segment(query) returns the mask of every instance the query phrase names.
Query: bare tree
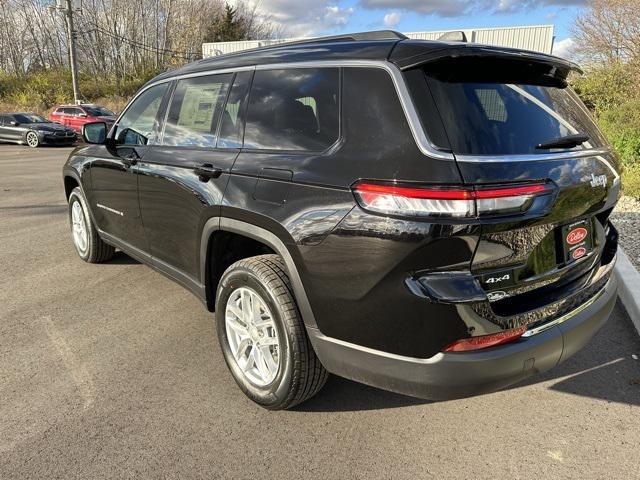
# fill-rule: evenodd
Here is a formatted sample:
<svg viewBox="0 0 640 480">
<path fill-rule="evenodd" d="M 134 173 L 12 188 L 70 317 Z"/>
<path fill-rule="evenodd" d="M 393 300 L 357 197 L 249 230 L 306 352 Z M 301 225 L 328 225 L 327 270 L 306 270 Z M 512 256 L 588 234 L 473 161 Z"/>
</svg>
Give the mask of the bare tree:
<svg viewBox="0 0 640 480">
<path fill-rule="evenodd" d="M 591 0 L 586 11 L 577 17 L 573 31 L 575 42 L 575 51 L 589 62 L 606 62 L 617 61 L 628 62 L 640 60 L 640 0 Z"/>
<path fill-rule="evenodd" d="M 83 0 L 83 9 L 75 17 L 78 42 L 77 46 L 80 70 L 93 76 L 108 75 L 120 85 L 126 78 L 143 75 L 198 59 L 201 54 L 201 45 L 216 20 L 224 17 L 225 0 Z M 14 75 L 24 75 L 34 70 L 53 68 L 68 65 L 67 42 L 60 15 L 50 8 L 55 0 L 0 0 L 0 71 Z M 267 38 L 275 34 L 271 23 L 263 17 L 259 17 L 254 9 L 239 2 L 234 9 L 243 24 L 242 38 Z"/>
</svg>

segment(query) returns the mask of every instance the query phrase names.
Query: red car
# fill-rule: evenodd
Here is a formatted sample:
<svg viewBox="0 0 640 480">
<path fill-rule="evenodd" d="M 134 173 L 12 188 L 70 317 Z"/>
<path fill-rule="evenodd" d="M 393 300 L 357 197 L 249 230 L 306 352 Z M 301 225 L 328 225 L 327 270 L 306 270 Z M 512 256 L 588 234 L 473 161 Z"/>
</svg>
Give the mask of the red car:
<svg viewBox="0 0 640 480">
<path fill-rule="evenodd" d="M 106 123 L 108 129 L 115 122 L 116 114 L 106 108 L 91 104 L 82 104 L 78 105 L 61 105 L 54 108 L 49 117 L 50 120 L 71 128 L 81 134 L 83 124 L 101 121 Z"/>
</svg>

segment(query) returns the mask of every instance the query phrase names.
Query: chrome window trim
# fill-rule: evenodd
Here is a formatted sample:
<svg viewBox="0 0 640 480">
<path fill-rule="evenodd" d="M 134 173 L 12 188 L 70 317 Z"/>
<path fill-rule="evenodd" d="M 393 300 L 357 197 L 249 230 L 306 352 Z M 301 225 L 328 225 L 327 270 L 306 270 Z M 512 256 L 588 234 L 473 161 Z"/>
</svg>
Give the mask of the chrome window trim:
<svg viewBox="0 0 640 480">
<path fill-rule="evenodd" d="M 456 155 L 456 159 L 461 162 L 474 163 L 499 162 L 525 162 L 545 160 L 563 160 L 593 156 L 605 155 L 610 153 L 610 149 L 606 147 L 600 148 L 588 149 L 542 154 L 503 155 L 470 155 L 460 154 Z"/>
<path fill-rule="evenodd" d="M 310 61 L 283 63 L 274 63 L 218 69 L 213 69 L 173 76 L 150 83 L 137 93 L 123 111 L 114 124 L 118 124 L 122 116 L 139 95 L 149 88 L 159 84 L 188 78 L 218 74 L 257 70 L 303 68 L 339 67 L 378 68 L 385 70 L 390 75 L 411 131 L 417 146 L 423 154 L 432 158 L 443 160 L 456 160 L 469 163 L 492 162 L 522 162 L 548 160 L 563 160 L 609 154 L 611 149 L 606 147 L 574 151 L 539 154 L 507 155 L 455 155 L 449 152 L 442 151 L 432 144 L 425 132 L 408 90 L 401 70 L 395 65 L 387 61 L 379 60 L 318 60 Z M 615 171 L 609 163 L 609 168 Z"/>
<path fill-rule="evenodd" d="M 288 69 L 299 68 L 345 67 L 368 68 L 377 68 L 385 70 L 390 75 L 407 121 L 417 146 L 422 153 L 432 158 L 447 160 L 455 160 L 454 154 L 438 150 L 429 140 L 425 133 L 412 101 L 400 69 L 389 62 L 378 60 L 319 60 L 315 61 L 265 64 L 221 69 L 212 69 L 204 71 L 177 75 L 150 83 L 137 93 L 128 104 L 116 121 L 114 125 L 118 124 L 122 116 L 133 102 L 146 90 L 159 84 L 194 77 L 254 70 Z"/>
</svg>

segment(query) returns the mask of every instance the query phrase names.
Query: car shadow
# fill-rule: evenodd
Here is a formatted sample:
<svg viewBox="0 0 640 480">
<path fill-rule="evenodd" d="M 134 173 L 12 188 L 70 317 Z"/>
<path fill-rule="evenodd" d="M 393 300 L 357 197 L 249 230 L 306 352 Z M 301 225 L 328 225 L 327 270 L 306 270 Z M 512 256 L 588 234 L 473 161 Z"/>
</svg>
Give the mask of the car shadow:
<svg viewBox="0 0 640 480">
<path fill-rule="evenodd" d="M 511 388 L 517 388 L 542 382 L 558 380 L 549 387 L 551 390 L 613 402 L 635 405 L 640 405 L 640 360 L 633 359 L 632 355 L 640 355 L 640 338 L 627 313 L 618 301 L 611 318 L 585 348 L 549 372 L 525 380 Z"/>
<path fill-rule="evenodd" d="M 618 302 L 610 319 L 585 348 L 563 363 L 546 373 L 533 376 L 504 390 L 513 390 L 545 382 L 552 382 L 548 389 L 569 394 L 594 398 L 631 405 L 640 405 L 640 360 L 634 360 L 630 355 L 635 354 L 640 355 L 640 339 L 625 311 Z M 374 410 L 396 408 L 433 403 L 427 400 L 418 399 L 385 391 L 334 376 L 331 376 L 325 388 L 316 396 L 293 410 L 304 412 L 328 412 Z"/>
<path fill-rule="evenodd" d="M 359 411 L 387 409 L 426 404 L 431 402 L 427 400 L 419 399 L 375 388 L 336 376 L 331 374 L 325 386 L 316 396 L 293 409 L 294 411 L 307 412 L 336 412 Z"/>
<path fill-rule="evenodd" d="M 139 265 L 140 263 L 139 261 L 131 257 L 124 252 L 117 250 L 111 260 L 103 263 L 106 265 Z"/>
</svg>

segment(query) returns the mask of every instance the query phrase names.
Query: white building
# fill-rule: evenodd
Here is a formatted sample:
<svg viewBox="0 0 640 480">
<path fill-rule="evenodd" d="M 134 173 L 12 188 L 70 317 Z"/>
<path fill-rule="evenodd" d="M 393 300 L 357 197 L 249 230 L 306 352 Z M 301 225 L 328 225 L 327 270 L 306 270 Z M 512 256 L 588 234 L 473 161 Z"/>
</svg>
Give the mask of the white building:
<svg viewBox="0 0 640 480">
<path fill-rule="evenodd" d="M 517 48 L 551 54 L 553 49 L 554 39 L 554 25 L 541 25 L 539 26 L 523 26 L 492 28 L 484 28 L 457 30 L 463 32 L 469 42 Z M 289 38 L 289 39 L 225 42 L 203 43 L 202 48 L 203 58 L 281 43 L 298 40 L 303 38 Z M 409 38 L 431 40 L 436 40 L 445 33 L 454 32 L 450 30 L 432 31 L 405 33 Z"/>
</svg>

